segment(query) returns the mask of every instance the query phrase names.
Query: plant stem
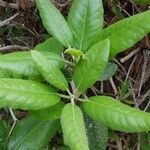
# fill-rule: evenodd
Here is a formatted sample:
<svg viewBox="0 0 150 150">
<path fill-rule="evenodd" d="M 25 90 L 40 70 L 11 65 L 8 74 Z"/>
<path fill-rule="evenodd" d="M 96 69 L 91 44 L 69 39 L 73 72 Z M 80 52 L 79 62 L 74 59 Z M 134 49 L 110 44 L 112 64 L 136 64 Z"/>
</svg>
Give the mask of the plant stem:
<svg viewBox="0 0 150 150">
<path fill-rule="evenodd" d="M 56 94 L 59 96 L 66 99 L 71 99 L 71 96 L 60 94 Z"/>
<path fill-rule="evenodd" d="M 83 102 L 86 102 L 90 100 L 87 99 L 77 98 L 76 100 Z"/>
<path fill-rule="evenodd" d="M 75 105 L 74 98 L 71 98 L 71 102 L 74 106 Z"/>
</svg>

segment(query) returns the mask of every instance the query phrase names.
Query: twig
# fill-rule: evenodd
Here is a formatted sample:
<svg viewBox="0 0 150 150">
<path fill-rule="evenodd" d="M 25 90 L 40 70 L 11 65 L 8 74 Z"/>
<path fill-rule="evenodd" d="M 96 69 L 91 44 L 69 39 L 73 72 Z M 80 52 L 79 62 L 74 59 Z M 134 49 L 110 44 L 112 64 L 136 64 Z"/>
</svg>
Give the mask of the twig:
<svg viewBox="0 0 150 150">
<path fill-rule="evenodd" d="M 140 10 L 137 6 L 133 1 L 134 0 L 129 0 L 130 4 L 131 2 L 137 12 L 140 13 Z"/>
<path fill-rule="evenodd" d="M 19 9 L 20 8 L 18 3 L 9 3 L 2 0 L 0 0 L 0 6 L 3 7 L 8 7 L 14 9 Z"/>
<path fill-rule="evenodd" d="M 135 56 L 130 65 L 125 79 L 125 82 L 128 80 L 130 72 L 137 57 Z"/>
<path fill-rule="evenodd" d="M 7 142 L 10 136 L 11 135 L 14 128 L 18 120 L 15 115 L 12 109 L 10 108 L 9 107 L 9 111 L 13 120 L 13 124 L 10 130 L 6 139 L 6 143 Z"/>
<path fill-rule="evenodd" d="M 119 94 L 118 93 L 117 89 L 114 82 L 112 78 L 109 79 L 112 87 L 115 95 Z"/>
<path fill-rule="evenodd" d="M 129 85 L 130 83 L 130 86 L 133 98 L 134 102 L 136 108 L 139 109 L 138 106 L 139 106 L 136 100 L 136 99 L 133 87 L 130 81 Z"/>
<path fill-rule="evenodd" d="M 138 48 L 134 50 L 126 56 L 120 59 L 120 62 L 123 63 L 132 57 L 141 50 L 139 49 L 141 48 Z"/>
<path fill-rule="evenodd" d="M 142 70 L 142 74 L 140 84 L 138 91 L 138 96 L 142 95 L 141 94 L 141 92 L 143 84 L 145 74 L 147 65 L 147 58 L 145 53 L 143 51 L 144 57 L 144 62 Z"/>
<path fill-rule="evenodd" d="M 10 45 L 8 46 L 0 47 L 0 53 L 9 52 L 22 50 L 21 51 L 29 50 L 30 48 L 26 46 L 14 45 Z"/>
<path fill-rule="evenodd" d="M 141 142 L 141 137 L 140 133 L 138 133 L 138 137 L 137 148 L 136 150 L 140 150 L 141 149 L 141 145 L 140 140 Z"/>
<path fill-rule="evenodd" d="M 145 111 L 149 108 L 150 104 L 150 98 L 144 110 Z"/>
<path fill-rule="evenodd" d="M 125 73 L 127 73 L 125 69 L 121 63 L 116 59 L 113 59 L 121 68 L 124 72 Z"/>
<path fill-rule="evenodd" d="M 101 85 L 100 90 L 102 94 L 104 91 L 104 86 L 103 81 L 101 81 Z"/>
<path fill-rule="evenodd" d="M 12 117 L 14 122 L 18 121 L 18 120 L 15 115 L 12 109 L 10 108 L 9 107 L 9 111 Z"/>
<path fill-rule="evenodd" d="M 96 90 L 95 92 L 95 87 L 94 86 L 90 88 L 95 95 L 97 95 Z"/>
<path fill-rule="evenodd" d="M 18 13 L 15 14 L 9 18 L 3 21 L 0 21 L 0 27 L 4 25 L 6 25 L 17 16 L 20 14 Z"/>
<path fill-rule="evenodd" d="M 119 150 L 123 150 L 122 144 L 121 140 L 117 140 L 116 142 L 117 148 Z"/>
</svg>

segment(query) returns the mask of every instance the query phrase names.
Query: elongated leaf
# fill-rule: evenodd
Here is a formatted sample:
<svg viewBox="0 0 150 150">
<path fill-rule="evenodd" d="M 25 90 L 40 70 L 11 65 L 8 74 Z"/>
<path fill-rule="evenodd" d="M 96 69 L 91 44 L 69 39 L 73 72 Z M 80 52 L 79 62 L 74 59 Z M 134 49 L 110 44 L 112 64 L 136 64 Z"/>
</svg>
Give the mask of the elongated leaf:
<svg viewBox="0 0 150 150">
<path fill-rule="evenodd" d="M 54 90 L 50 87 L 46 85 L 35 81 L 31 81 L 18 79 L 8 79 L 2 78 L 4 79 L 0 79 L 0 107 L 6 107 L 17 108 L 27 110 L 35 110 L 45 108 L 55 104 L 60 101 L 60 97 L 56 95 L 55 90 Z"/>
<path fill-rule="evenodd" d="M 141 150 L 146 150 L 150 149 L 150 132 L 146 132 L 148 133 L 142 133 L 141 136 Z"/>
<path fill-rule="evenodd" d="M 1 150 L 5 150 L 6 148 L 5 149 L 6 143 L 7 133 L 7 129 L 6 122 L 0 120 L 0 148 Z"/>
<path fill-rule="evenodd" d="M 43 78 L 39 72 L 38 71 L 32 59 L 31 52 L 17 52 L 8 54 L 0 55 L 0 76 L 3 77 L 19 78 L 30 79 L 42 80 Z M 44 52 L 43 50 L 42 54 L 52 61 L 52 63 L 59 67 L 62 67 L 63 65 L 64 64 L 59 55 L 49 52 Z"/>
<path fill-rule="evenodd" d="M 93 46 L 85 55 L 85 59 L 81 60 L 77 65 L 74 72 L 74 79 L 76 87 L 81 91 L 83 91 L 85 90 L 93 84 L 99 79 L 99 75 L 103 72 L 107 64 L 108 59 L 109 55 L 109 41 L 107 40 L 103 40 L 105 41 L 102 41 Z"/>
<path fill-rule="evenodd" d="M 59 41 L 52 37 L 50 38 L 49 38 L 44 42 L 37 45 L 34 49 L 40 51 L 47 51 L 60 54 L 63 50 L 63 46 Z"/>
<path fill-rule="evenodd" d="M 33 117 L 34 116 L 30 116 L 24 119 L 18 124 L 17 125 L 13 131 L 12 135 L 10 138 L 8 145 L 8 150 L 23 150 L 27 149 L 34 150 L 40 150 L 44 149 L 45 145 L 47 145 L 50 139 L 54 136 L 56 132 L 59 128 L 59 122 L 55 120 L 56 121 L 40 121 Z"/>
<path fill-rule="evenodd" d="M 32 56 L 33 60 L 35 63 L 39 71 L 48 82 L 54 86 L 62 90 L 66 90 L 68 89 L 68 85 L 67 81 L 65 77 L 56 65 L 52 65 L 54 64 L 49 60 L 45 58 L 42 54 L 36 51 L 32 51 Z"/>
<path fill-rule="evenodd" d="M 73 44 L 74 48 L 82 50 L 86 50 L 92 46 L 103 27 L 103 9 L 102 0 L 80 0 L 73 0 L 73 3 L 69 13 L 68 20 L 69 23 L 73 33 L 74 38 L 74 42 Z"/>
<path fill-rule="evenodd" d="M 133 0 L 135 3 L 140 4 L 150 4 L 150 0 Z"/>
<path fill-rule="evenodd" d="M 150 129 L 150 114 L 130 107 L 124 104 L 123 104 L 116 100 L 110 97 L 106 96 L 97 96 L 89 98 L 90 101 L 85 103 L 84 106 L 84 108 L 88 115 L 95 120 L 99 121 L 103 123 L 112 129 L 121 131 L 126 132 L 140 132 L 149 131 Z"/>
<path fill-rule="evenodd" d="M 58 103 L 54 105 L 44 109 L 36 110 L 31 111 L 32 114 L 37 118 L 41 120 L 53 120 L 57 119 L 61 117 L 61 113 L 63 108 L 65 104 L 61 101 L 59 102 Z"/>
<path fill-rule="evenodd" d="M 132 46 L 145 36 L 146 34 L 150 33 L 150 10 L 144 12 L 130 17 L 126 19 L 124 19 L 112 25 L 111 25 L 105 29 L 104 29 L 103 33 L 103 37 L 100 38 L 102 39 L 109 38 L 110 42 L 110 55 L 111 59 L 113 57 L 118 53 L 123 51 Z"/>
<path fill-rule="evenodd" d="M 106 126 L 99 122 L 97 122 L 93 121 L 90 117 L 85 114 L 84 117 L 86 128 L 89 141 L 89 144 L 90 150 L 106 150 L 108 139 L 108 130 Z"/>
<path fill-rule="evenodd" d="M 86 138 L 86 133 L 83 120 L 83 116 L 81 111 L 79 107 L 75 105 L 71 104 L 67 104 L 64 108 L 62 112 L 61 119 L 62 131 L 63 129 L 64 143 L 72 150 L 89 150 L 88 145 L 87 136 Z"/>
<path fill-rule="evenodd" d="M 57 39 L 65 46 L 68 47 L 68 45 L 72 45 L 73 39 L 72 34 L 70 28 L 68 24 L 65 20 L 63 16 L 61 14 L 55 7 L 50 0 L 36 0 L 36 5 L 40 13 L 40 15 L 42 19 L 43 24 L 47 31 L 51 34 Z"/>
<path fill-rule="evenodd" d="M 107 66 L 103 72 L 100 76 L 100 80 L 99 78 L 100 81 L 104 81 L 109 79 L 114 76 L 118 69 L 118 65 L 117 64 L 108 62 Z"/>
</svg>

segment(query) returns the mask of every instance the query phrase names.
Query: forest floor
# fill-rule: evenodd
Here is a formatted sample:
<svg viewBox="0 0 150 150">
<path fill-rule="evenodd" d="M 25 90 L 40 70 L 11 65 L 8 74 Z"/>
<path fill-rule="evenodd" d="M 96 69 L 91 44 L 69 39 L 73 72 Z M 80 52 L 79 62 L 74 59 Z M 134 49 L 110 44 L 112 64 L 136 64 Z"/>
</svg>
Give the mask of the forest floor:
<svg viewBox="0 0 150 150">
<path fill-rule="evenodd" d="M 139 108 L 145 111 L 150 111 L 150 36 L 143 37 L 144 38 L 131 48 L 120 54 L 113 60 L 119 67 L 117 73 L 109 80 L 94 85 L 94 91 L 98 94 L 110 95 L 118 98 L 122 100 L 126 101 L 126 103 L 130 103 L 134 106 Z M 39 43 L 44 41 L 48 36 L 48 34 L 42 25 L 37 9 L 35 6 L 34 0 L 0 0 L 0 52 L 5 53 L 14 51 L 19 50 L 30 50 Z M 105 22 L 105 26 L 107 26 L 122 19 L 144 11 L 150 9 L 150 7 L 146 5 L 137 5 L 133 3 L 129 0 L 114 0 L 104 0 Z M 139 133 L 135 134 L 127 134 L 119 132 L 115 132 L 113 136 L 111 134 L 108 149 L 113 150 L 130 149 L 132 146 L 132 149 L 138 149 L 140 144 L 148 144 L 140 142 L 144 135 Z M 71 3 L 69 0 L 55 0 L 55 6 L 59 9 L 66 17 Z M 26 112 L 18 111 L 17 118 L 23 118 L 26 114 Z M 9 113 L 4 111 L 0 111 L 0 116 L 9 116 Z M 132 99 L 134 100 L 129 102 L 127 99 Z"/>
</svg>

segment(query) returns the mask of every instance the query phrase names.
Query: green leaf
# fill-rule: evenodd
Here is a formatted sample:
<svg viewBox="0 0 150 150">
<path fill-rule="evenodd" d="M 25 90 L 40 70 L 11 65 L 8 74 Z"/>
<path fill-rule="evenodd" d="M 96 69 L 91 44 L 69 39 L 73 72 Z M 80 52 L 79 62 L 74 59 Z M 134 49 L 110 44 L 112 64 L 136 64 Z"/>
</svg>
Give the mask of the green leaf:
<svg viewBox="0 0 150 150">
<path fill-rule="evenodd" d="M 59 54 L 63 51 L 63 46 L 59 41 L 52 37 L 50 38 L 49 38 L 44 42 L 37 45 L 34 49 L 40 51 L 47 51 Z"/>
<path fill-rule="evenodd" d="M 64 108 L 62 112 L 61 119 L 62 131 L 63 129 L 64 143 L 72 150 L 89 150 L 88 145 L 88 141 L 86 135 L 86 133 L 84 125 L 83 116 L 81 111 L 79 107 L 73 104 L 67 104 Z"/>
<path fill-rule="evenodd" d="M 106 150 L 108 139 L 108 130 L 106 126 L 101 123 L 96 122 L 92 120 L 89 116 L 85 115 L 84 116 L 84 117 L 86 128 L 87 133 L 89 141 L 89 144 L 90 150 Z"/>
<path fill-rule="evenodd" d="M 100 81 L 104 81 L 109 79 L 114 76 L 118 69 L 118 65 L 117 64 L 108 62 L 107 66 L 104 71 L 100 76 L 100 80 L 99 78 Z"/>
<path fill-rule="evenodd" d="M 141 136 L 141 150 L 149 150 L 150 148 L 150 132 L 146 132 L 148 133 L 142 133 Z"/>
<path fill-rule="evenodd" d="M 0 79 L 0 107 L 7 107 L 16 108 L 27 110 L 35 110 L 45 108 L 55 104 L 60 101 L 60 98 L 51 87 L 39 82 L 26 80 L 16 79 L 8 79 L 2 78 L 4 79 Z"/>
<path fill-rule="evenodd" d="M 56 104 L 47 108 L 39 110 L 32 110 L 31 113 L 37 118 L 41 120 L 53 120 L 57 119 L 61 117 L 61 113 L 63 108 L 65 104 L 61 101 Z"/>
<path fill-rule="evenodd" d="M 7 135 L 7 129 L 6 122 L 5 122 L 1 120 L 0 121 L 0 148 L 1 150 L 5 150 L 5 142 Z"/>
<path fill-rule="evenodd" d="M 106 96 L 97 96 L 89 98 L 90 101 L 84 103 L 84 108 L 87 114 L 93 119 L 97 121 L 99 121 L 103 123 L 109 127 L 114 130 L 117 130 L 125 132 L 140 132 L 149 131 L 150 129 L 150 114 L 136 109 L 128 106 L 110 97 Z"/>
<path fill-rule="evenodd" d="M 57 39 L 65 46 L 68 47 L 70 45 L 72 45 L 73 39 L 72 34 L 70 28 L 68 24 L 64 18 L 61 14 L 52 3 L 50 0 L 36 0 L 36 5 L 40 13 L 40 15 L 42 19 L 43 24 L 47 31 L 51 34 Z"/>
<path fill-rule="evenodd" d="M 35 63 L 37 67 L 37 68 L 39 71 L 48 82 L 54 86 L 60 89 L 65 91 L 66 90 L 68 89 L 68 85 L 67 81 L 65 77 L 60 70 L 56 65 L 53 65 L 52 61 L 45 58 L 41 53 L 36 51 L 32 51 L 32 56 L 33 60 Z"/>
<path fill-rule="evenodd" d="M 103 27 L 103 9 L 102 0 L 93 0 L 95 1 L 89 0 L 73 0 L 73 3 L 69 13 L 68 20 L 69 23 L 73 33 L 74 40 L 73 47 L 77 49 L 86 51 L 89 48 L 94 44 Z"/>
<path fill-rule="evenodd" d="M 99 79 L 99 75 L 103 72 L 107 64 L 109 55 L 109 40 L 105 40 L 103 41 L 102 41 L 93 46 L 85 55 L 85 59 L 83 59 L 77 63 L 77 65 L 74 72 L 74 78 L 73 76 L 75 83 L 76 87 L 81 91 L 83 91 L 85 90 L 92 85 Z"/>
<path fill-rule="evenodd" d="M 39 80 L 43 80 L 43 78 L 39 72 L 38 71 L 32 59 L 31 52 L 13 52 L 15 53 L 3 54 L 5 55 L 0 55 L 0 76 L 3 77 L 17 78 L 30 79 Z M 42 51 L 44 52 L 40 52 L 54 63 L 53 64 L 57 65 L 55 66 L 61 67 L 65 64 L 64 63 L 58 54 L 55 54 L 50 52 Z"/>
<path fill-rule="evenodd" d="M 121 52 L 129 48 L 135 44 L 146 35 L 149 33 L 150 33 L 150 10 L 149 10 L 147 11 L 146 11 L 122 20 L 117 22 L 117 23 L 111 25 L 105 29 L 103 31 L 103 36 L 99 39 L 103 40 L 101 39 L 109 38 L 110 42 L 110 56 L 111 58 L 115 56 L 116 54 Z"/>
<path fill-rule="evenodd" d="M 29 149 L 32 150 L 40 150 L 44 149 L 44 148 L 48 143 L 50 139 L 54 136 L 56 132 L 59 128 L 59 122 L 57 121 L 40 121 L 33 117 L 34 116 L 30 116 L 20 121 L 19 125 L 18 123 L 17 125 L 13 131 L 12 135 L 10 138 L 8 145 L 8 150 L 25 150 Z"/>
<path fill-rule="evenodd" d="M 150 0 L 133 0 L 135 3 L 140 4 L 150 4 Z"/>
</svg>

